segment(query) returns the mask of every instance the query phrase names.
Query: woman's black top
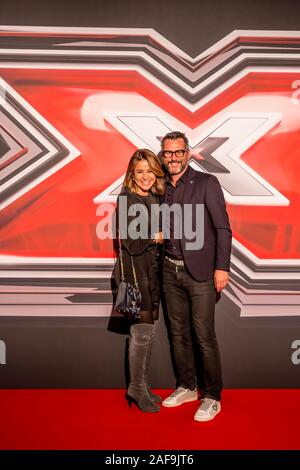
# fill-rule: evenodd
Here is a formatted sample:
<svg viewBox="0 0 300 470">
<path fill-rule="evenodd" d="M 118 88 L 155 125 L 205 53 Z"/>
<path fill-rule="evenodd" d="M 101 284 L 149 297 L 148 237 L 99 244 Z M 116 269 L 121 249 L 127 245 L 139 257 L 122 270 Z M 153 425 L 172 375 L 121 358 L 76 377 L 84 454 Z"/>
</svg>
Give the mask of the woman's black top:
<svg viewBox="0 0 300 470">
<path fill-rule="evenodd" d="M 159 208 L 159 197 L 150 193 L 146 196 L 142 196 L 134 192 L 127 190 L 119 194 L 117 205 L 117 211 L 118 231 L 122 238 L 119 242 L 121 244 L 124 268 L 125 280 L 134 284 L 131 261 L 132 256 L 137 278 L 138 285 L 142 295 L 142 299 L 141 310 L 154 311 L 159 304 L 160 296 L 159 268 L 160 248 L 153 240 L 155 234 L 151 232 L 151 206 L 153 212 Z M 132 232 L 141 231 L 141 226 L 138 222 L 138 217 L 142 222 L 144 227 L 146 227 L 145 219 L 147 222 L 147 233 L 145 238 L 132 236 Z M 135 215 L 128 215 L 129 208 L 138 203 L 139 212 Z M 120 265 L 119 261 L 116 263 L 115 276 L 117 284 L 120 282 Z M 123 198 L 121 203 L 120 197 Z M 127 210 L 127 214 L 123 213 Z"/>
</svg>

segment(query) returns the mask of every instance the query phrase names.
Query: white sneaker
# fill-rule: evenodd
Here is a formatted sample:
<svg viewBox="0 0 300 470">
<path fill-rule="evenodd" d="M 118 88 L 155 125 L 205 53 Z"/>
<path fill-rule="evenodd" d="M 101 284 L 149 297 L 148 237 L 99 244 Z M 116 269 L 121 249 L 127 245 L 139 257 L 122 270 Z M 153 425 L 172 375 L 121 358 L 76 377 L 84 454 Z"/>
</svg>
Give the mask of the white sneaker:
<svg viewBox="0 0 300 470">
<path fill-rule="evenodd" d="M 194 416 L 194 420 L 202 422 L 207 421 L 214 419 L 217 414 L 221 411 L 221 406 L 220 402 L 210 398 L 203 398 L 205 399 L 201 400 L 201 404 L 196 413 Z"/>
<path fill-rule="evenodd" d="M 198 395 L 197 388 L 193 389 L 195 390 L 190 390 L 183 387 L 178 387 L 171 395 L 164 400 L 163 399 L 162 405 L 166 407 L 175 407 L 187 402 L 191 402 L 196 400 L 198 399 Z"/>
</svg>

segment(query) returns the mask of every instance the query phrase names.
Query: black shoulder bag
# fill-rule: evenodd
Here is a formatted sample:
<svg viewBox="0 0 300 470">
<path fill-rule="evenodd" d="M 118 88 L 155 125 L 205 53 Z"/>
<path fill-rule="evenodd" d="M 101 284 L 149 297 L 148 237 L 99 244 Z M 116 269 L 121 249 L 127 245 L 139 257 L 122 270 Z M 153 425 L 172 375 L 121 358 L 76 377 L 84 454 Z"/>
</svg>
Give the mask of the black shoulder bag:
<svg viewBox="0 0 300 470">
<path fill-rule="evenodd" d="M 135 269 L 133 261 L 133 257 L 131 255 L 131 262 L 134 281 L 134 286 L 130 283 L 125 281 L 123 259 L 122 252 L 122 248 L 120 244 L 120 252 L 119 257 L 120 261 L 121 281 L 118 287 L 116 300 L 113 308 L 131 320 L 136 320 L 140 318 L 141 294 L 138 286 Z"/>
</svg>

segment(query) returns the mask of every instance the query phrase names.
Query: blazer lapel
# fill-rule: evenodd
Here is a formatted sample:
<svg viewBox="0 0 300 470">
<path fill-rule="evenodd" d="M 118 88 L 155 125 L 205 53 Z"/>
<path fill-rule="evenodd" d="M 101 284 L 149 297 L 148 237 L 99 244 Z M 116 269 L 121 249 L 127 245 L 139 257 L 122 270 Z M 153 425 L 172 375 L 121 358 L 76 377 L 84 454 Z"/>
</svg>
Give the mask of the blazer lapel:
<svg viewBox="0 0 300 470">
<path fill-rule="evenodd" d="M 194 199 L 193 196 L 195 189 L 195 180 L 196 172 L 190 166 L 188 170 L 189 174 L 187 179 L 185 182 L 184 193 L 183 200 L 183 204 L 187 203 L 191 203 L 193 200 Z"/>
</svg>

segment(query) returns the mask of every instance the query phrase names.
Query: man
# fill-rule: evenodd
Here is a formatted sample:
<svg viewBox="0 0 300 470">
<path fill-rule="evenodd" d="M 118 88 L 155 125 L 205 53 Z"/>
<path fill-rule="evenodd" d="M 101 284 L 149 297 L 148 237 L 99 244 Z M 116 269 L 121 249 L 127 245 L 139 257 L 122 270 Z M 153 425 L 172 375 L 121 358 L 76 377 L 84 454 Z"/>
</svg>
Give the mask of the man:
<svg viewBox="0 0 300 470">
<path fill-rule="evenodd" d="M 228 282 L 232 236 L 221 187 L 215 176 L 192 169 L 188 164 L 189 156 L 189 145 L 187 137 L 182 132 L 170 132 L 161 140 L 161 153 L 164 166 L 167 172 L 167 186 L 164 203 L 170 206 L 180 204 L 184 218 L 185 207 L 188 203 L 192 210 L 186 218 L 192 222 L 194 231 L 197 208 L 201 207 L 204 211 L 204 218 L 196 228 L 196 234 L 203 230 L 204 239 L 202 248 L 195 249 L 187 238 L 185 229 L 181 237 L 177 237 L 176 217 L 170 219 L 170 236 L 165 240 L 163 278 L 163 287 L 170 326 L 175 363 L 178 378 L 177 389 L 161 403 L 166 407 L 174 407 L 198 399 L 194 348 L 193 343 L 202 357 L 201 404 L 194 417 L 195 421 L 210 421 L 222 410 L 220 402 L 222 387 L 221 365 L 214 323 L 215 303 Z"/>
</svg>

